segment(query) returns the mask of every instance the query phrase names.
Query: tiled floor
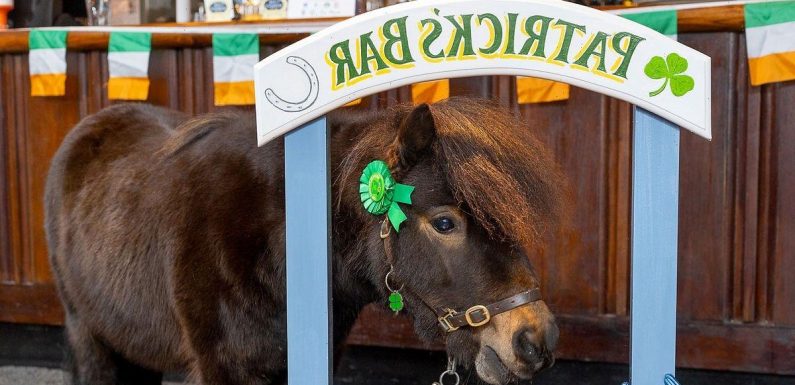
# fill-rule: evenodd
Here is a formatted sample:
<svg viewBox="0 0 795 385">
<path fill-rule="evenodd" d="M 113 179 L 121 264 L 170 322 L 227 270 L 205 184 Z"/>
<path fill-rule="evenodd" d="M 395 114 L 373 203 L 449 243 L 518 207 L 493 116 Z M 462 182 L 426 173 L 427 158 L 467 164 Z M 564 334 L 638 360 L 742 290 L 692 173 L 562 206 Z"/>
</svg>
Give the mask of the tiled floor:
<svg viewBox="0 0 795 385">
<path fill-rule="evenodd" d="M 446 363 L 444 353 L 413 350 L 364 347 L 350 347 L 343 356 L 334 379 L 334 385 L 429 385 L 437 380 Z M 58 369 L 63 351 L 61 329 L 52 327 L 11 325 L 0 323 L 0 385 L 63 385 L 64 374 Z M 554 367 L 540 374 L 532 383 L 538 385 L 619 385 L 628 379 L 628 369 L 626 365 L 564 361 L 559 360 Z M 683 369 L 676 372 L 681 385 L 795 385 L 795 376 L 779 376 Z M 460 370 L 461 384 L 479 384 L 473 373 Z M 179 379 L 179 375 L 170 375 L 166 377 L 174 381 Z M 163 384 L 180 385 L 174 382 Z M 530 385 L 528 381 L 520 385 Z"/>
</svg>

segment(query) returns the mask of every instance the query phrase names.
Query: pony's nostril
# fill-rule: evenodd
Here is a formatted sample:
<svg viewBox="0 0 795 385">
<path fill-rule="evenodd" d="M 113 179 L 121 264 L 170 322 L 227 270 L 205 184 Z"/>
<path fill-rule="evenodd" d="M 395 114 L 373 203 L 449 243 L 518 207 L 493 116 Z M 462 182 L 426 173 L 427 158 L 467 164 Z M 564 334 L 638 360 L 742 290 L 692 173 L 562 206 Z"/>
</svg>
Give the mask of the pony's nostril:
<svg viewBox="0 0 795 385">
<path fill-rule="evenodd" d="M 516 333 L 514 340 L 514 349 L 517 356 L 532 366 L 543 360 L 541 348 L 540 349 L 536 340 L 536 333 L 529 329 L 525 329 Z"/>
</svg>

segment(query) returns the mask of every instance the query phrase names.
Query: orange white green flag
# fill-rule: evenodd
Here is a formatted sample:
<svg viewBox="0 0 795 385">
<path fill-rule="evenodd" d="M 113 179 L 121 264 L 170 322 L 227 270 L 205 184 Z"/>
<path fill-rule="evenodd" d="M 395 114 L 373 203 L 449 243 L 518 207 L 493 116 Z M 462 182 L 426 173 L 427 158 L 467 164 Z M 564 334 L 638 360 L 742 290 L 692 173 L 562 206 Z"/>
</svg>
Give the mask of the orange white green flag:
<svg viewBox="0 0 795 385">
<path fill-rule="evenodd" d="M 66 45 L 67 31 L 61 31 L 32 29 L 29 34 L 29 67 L 31 96 L 61 96 L 65 94 L 66 69 Z"/>
<path fill-rule="evenodd" d="M 259 38 L 257 34 L 241 34 L 219 33 L 213 35 L 213 56 L 214 94 L 215 105 L 251 105 L 255 103 L 254 82 L 254 66 L 259 60 Z"/>
<path fill-rule="evenodd" d="M 412 102 L 416 105 L 424 103 L 430 104 L 449 98 L 450 92 L 449 79 L 441 79 L 439 80 L 429 81 L 417 83 L 411 85 Z"/>
<path fill-rule="evenodd" d="M 151 49 L 151 33 L 139 32 L 112 32 L 109 39 L 108 52 L 109 77 L 108 88 L 108 98 L 112 100 L 147 100 L 149 85 L 148 72 L 149 60 Z"/>
<path fill-rule="evenodd" d="M 528 104 L 550 102 L 566 100 L 569 98 L 570 87 L 568 84 L 540 78 L 518 76 L 516 79 L 517 101 L 518 104 Z"/>
<path fill-rule="evenodd" d="M 675 40 L 678 40 L 678 19 L 676 10 L 664 10 L 662 11 L 642 12 L 624 13 L 620 15 L 623 17 L 643 25 Z"/>
<path fill-rule="evenodd" d="M 795 1 L 782 1 L 780 2 L 770 2 L 750 3 L 745 5 L 745 32 L 751 84 L 758 85 L 795 79 Z"/>
</svg>

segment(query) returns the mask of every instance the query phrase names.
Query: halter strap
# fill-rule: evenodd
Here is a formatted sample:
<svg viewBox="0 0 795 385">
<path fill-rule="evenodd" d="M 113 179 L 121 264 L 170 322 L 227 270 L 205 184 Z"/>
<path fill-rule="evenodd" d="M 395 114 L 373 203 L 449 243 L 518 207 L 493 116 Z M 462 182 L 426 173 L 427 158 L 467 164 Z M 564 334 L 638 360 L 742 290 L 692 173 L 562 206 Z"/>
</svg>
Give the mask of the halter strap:
<svg viewBox="0 0 795 385">
<path fill-rule="evenodd" d="M 518 293 L 512 296 L 487 305 L 475 305 L 462 312 L 458 312 L 452 309 L 444 309 L 438 319 L 439 323 L 444 331 L 451 332 L 465 326 L 477 327 L 487 324 L 493 316 L 510 311 L 523 305 L 537 301 L 541 299 L 540 289 L 535 288 Z"/>
<path fill-rule="evenodd" d="M 446 307 L 435 309 L 423 299 L 419 298 L 423 303 L 437 314 L 439 323 L 442 329 L 448 333 L 452 332 L 466 326 L 475 327 L 483 326 L 489 322 L 493 316 L 513 310 L 521 306 L 541 300 L 541 294 L 538 288 L 526 290 L 488 305 L 475 305 L 462 312 Z M 380 235 L 382 239 L 388 263 L 392 264 L 394 259 L 390 245 L 390 231 L 388 217 L 381 224 Z"/>
</svg>

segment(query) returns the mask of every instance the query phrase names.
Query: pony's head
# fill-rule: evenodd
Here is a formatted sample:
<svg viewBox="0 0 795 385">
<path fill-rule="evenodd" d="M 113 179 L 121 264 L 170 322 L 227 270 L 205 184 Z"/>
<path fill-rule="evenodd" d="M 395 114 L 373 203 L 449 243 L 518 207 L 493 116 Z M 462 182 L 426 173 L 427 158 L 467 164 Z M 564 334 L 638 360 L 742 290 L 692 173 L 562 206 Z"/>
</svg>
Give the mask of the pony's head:
<svg viewBox="0 0 795 385">
<path fill-rule="evenodd" d="M 545 230 L 557 221 L 560 209 L 562 177 L 549 154 L 510 113 L 481 100 L 451 99 L 439 104 L 395 107 L 384 118 L 370 125 L 343 161 L 337 182 L 345 215 L 352 215 L 365 224 L 358 239 L 367 239 L 360 248 L 369 260 L 369 280 L 380 288 L 385 303 L 392 290 L 398 290 L 404 299 L 405 311 L 413 318 L 416 331 L 423 338 L 445 337 L 449 355 L 465 366 L 474 366 L 479 376 L 490 384 L 503 384 L 519 379 L 527 379 L 554 362 L 553 353 L 559 336 L 554 317 L 539 295 L 539 284 L 526 253 L 534 249 Z M 395 202 L 406 218 L 395 231 L 393 222 L 385 222 L 388 214 L 374 215 L 366 210 L 361 200 L 360 177 L 364 168 L 374 159 L 383 160 L 392 178 L 398 183 L 414 187 L 409 204 Z M 387 285 L 384 281 L 391 268 Z"/>
</svg>

